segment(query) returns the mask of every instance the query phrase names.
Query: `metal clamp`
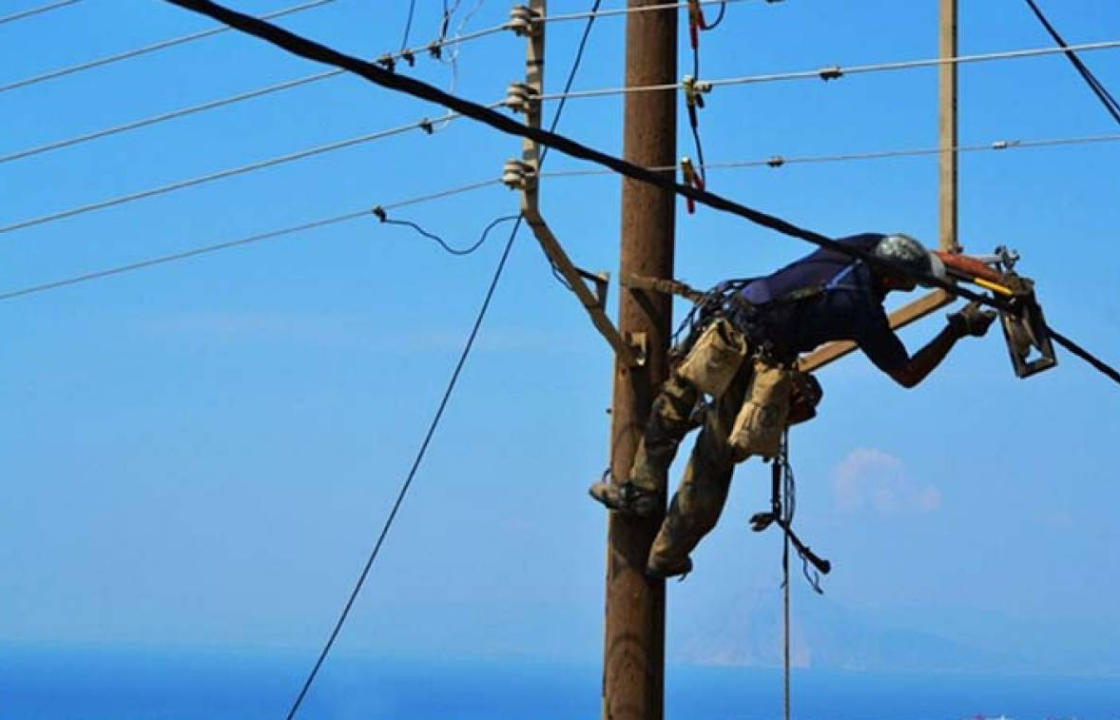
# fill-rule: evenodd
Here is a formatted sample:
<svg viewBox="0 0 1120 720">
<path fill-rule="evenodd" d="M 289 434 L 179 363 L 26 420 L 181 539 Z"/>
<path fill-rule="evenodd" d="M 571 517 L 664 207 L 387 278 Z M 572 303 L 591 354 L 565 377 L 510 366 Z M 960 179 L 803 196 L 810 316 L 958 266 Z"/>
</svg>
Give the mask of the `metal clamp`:
<svg viewBox="0 0 1120 720">
<path fill-rule="evenodd" d="M 695 107 L 704 108 L 704 101 L 702 95 L 711 91 L 713 84 L 709 81 L 702 81 L 697 79 L 690 75 L 685 75 L 681 84 L 685 94 L 686 104 L 690 107 Z"/>
<path fill-rule="evenodd" d="M 538 35 L 541 31 L 541 18 L 539 13 L 529 7 L 521 5 L 517 5 L 511 8 L 510 14 L 510 18 L 505 27 L 513 31 L 516 35 L 525 37 Z"/>
<path fill-rule="evenodd" d="M 696 169 L 691 160 L 688 156 L 682 156 L 680 163 L 684 184 L 701 191 L 705 191 L 705 186 L 703 177 Z M 686 208 L 689 215 L 695 213 L 695 203 L 694 199 L 690 197 L 686 197 Z"/>
</svg>

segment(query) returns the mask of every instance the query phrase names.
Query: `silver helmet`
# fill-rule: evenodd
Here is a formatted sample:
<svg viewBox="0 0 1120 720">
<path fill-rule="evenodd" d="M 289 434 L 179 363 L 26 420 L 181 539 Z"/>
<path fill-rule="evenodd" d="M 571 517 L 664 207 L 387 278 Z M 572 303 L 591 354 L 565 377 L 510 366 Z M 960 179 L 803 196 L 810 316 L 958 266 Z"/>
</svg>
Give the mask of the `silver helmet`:
<svg viewBox="0 0 1120 720">
<path fill-rule="evenodd" d="M 895 265 L 922 284 L 928 284 L 921 279 L 931 276 L 941 279 L 946 279 L 945 266 L 939 257 L 927 249 L 916 239 L 906 234 L 896 233 L 884 236 L 873 249 L 873 255 Z"/>
</svg>

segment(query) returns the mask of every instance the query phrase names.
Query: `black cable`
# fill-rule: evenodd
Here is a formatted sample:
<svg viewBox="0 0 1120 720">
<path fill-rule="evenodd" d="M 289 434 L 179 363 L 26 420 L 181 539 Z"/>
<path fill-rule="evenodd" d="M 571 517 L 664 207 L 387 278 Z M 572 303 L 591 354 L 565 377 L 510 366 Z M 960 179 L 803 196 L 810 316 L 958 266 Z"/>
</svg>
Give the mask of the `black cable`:
<svg viewBox="0 0 1120 720">
<path fill-rule="evenodd" d="M 338 635 L 375 561 L 438 426 L 468 356 L 472 348 L 508 258 L 521 223 L 519 215 L 500 258 L 472 328 L 416 456 L 375 544 L 343 609 L 325 645 L 286 717 L 290 720 L 294 717 Z"/>
<path fill-rule="evenodd" d="M 1100 372 L 1119 384 L 1120 382 L 1120 371 L 1118 371 L 1090 353 L 1052 328 L 1048 328 L 1049 336 L 1057 343 L 1087 362 Z"/>
<path fill-rule="evenodd" d="M 294 717 L 338 635 L 367 577 L 425 454 L 476 338 L 524 218 L 520 214 L 516 219 L 471 331 L 415 459 L 394 503 L 393 507 L 348 599 L 326 643 L 304 683 L 287 716 L 287 720 Z M 565 87 L 570 88 L 580 65 L 593 16 L 591 17 L 580 44 Z M 558 106 L 550 125 L 550 133 L 556 129 L 565 105 L 562 101 Z M 597 10 L 602 0 L 595 0 L 592 10 Z M 540 157 L 542 165 L 547 153 L 547 147 Z M 489 226 L 486 232 L 501 220 L 500 218 Z"/>
<path fill-rule="evenodd" d="M 939 288 L 951 294 L 1003 311 L 1013 311 L 1008 301 L 981 294 L 929 274 L 914 273 L 898 264 L 878 257 L 869 252 L 797 226 L 785 220 L 735 202 L 717 194 L 678 183 L 673 175 L 648 169 L 582 144 L 553 132 L 530 127 L 493 110 L 450 94 L 408 76 L 391 73 L 373 64 L 342 53 L 263 21 L 228 9 L 209 0 L 166 0 L 171 3 L 204 14 L 302 57 L 343 68 L 376 84 L 437 103 L 508 134 L 531 139 L 547 147 L 551 146 L 573 157 L 593 162 L 627 177 L 692 199 L 709 207 L 736 215 L 763 227 L 864 262 L 874 268 L 912 278 L 926 285 Z"/>
<path fill-rule="evenodd" d="M 715 20 L 711 23 L 706 25 L 705 30 L 712 30 L 719 26 L 723 20 L 725 16 L 727 8 L 727 1 L 721 3 L 719 11 Z"/>
<path fill-rule="evenodd" d="M 416 0 L 410 0 L 409 8 L 402 41 L 401 48 L 402 52 L 407 49 L 411 29 L 413 22 L 414 15 L 416 4 Z"/>
<path fill-rule="evenodd" d="M 1033 0 L 1025 0 L 1036 17 L 1059 46 L 1066 50 L 1065 54 L 1092 90 L 1101 101 L 1116 122 L 1120 124 L 1120 105 L 1104 86 L 1073 51 L 1068 50 L 1068 45 L 1045 16 Z"/>
<path fill-rule="evenodd" d="M 410 227 L 421 235 L 436 242 L 447 252 L 452 255 L 461 256 L 469 255 L 479 249 L 485 242 L 491 230 L 499 224 L 513 220 L 518 219 L 521 215 L 512 215 L 498 218 L 493 221 L 486 227 L 477 241 L 468 247 L 460 249 L 450 245 L 437 235 L 426 230 L 416 223 L 408 220 L 399 220 L 387 218 L 380 221 L 386 224 Z"/>
</svg>

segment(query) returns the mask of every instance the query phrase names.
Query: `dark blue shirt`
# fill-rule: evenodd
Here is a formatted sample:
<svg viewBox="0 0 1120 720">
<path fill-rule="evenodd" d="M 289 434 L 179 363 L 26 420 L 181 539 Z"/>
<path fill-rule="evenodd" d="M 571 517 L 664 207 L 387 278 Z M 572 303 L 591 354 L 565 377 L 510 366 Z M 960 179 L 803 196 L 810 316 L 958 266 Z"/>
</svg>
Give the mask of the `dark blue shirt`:
<svg viewBox="0 0 1120 720">
<path fill-rule="evenodd" d="M 743 297 L 759 309 L 759 324 L 765 336 L 773 343 L 780 354 L 791 355 L 809 351 L 828 341 L 847 340 L 854 341 L 876 366 L 886 372 L 897 370 L 910 361 L 906 348 L 890 328 L 889 321 L 882 304 L 883 296 L 870 269 L 864 263 L 827 249 L 821 249 L 765 277 L 753 281 L 742 290 Z M 879 234 L 863 234 L 837 239 L 842 243 L 871 250 L 883 236 Z M 792 293 L 807 288 L 823 288 L 820 293 L 794 302 L 781 302 Z"/>
</svg>

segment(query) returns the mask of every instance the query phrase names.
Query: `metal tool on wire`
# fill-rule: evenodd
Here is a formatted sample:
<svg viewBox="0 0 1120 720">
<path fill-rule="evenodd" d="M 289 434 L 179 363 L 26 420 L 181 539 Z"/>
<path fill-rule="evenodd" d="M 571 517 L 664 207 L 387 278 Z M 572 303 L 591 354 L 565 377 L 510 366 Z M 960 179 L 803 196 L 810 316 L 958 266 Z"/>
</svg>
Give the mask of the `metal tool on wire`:
<svg viewBox="0 0 1120 720">
<path fill-rule="evenodd" d="M 1041 307 L 1036 298 L 1034 281 L 1017 273 L 1014 268 L 1021 256 L 1016 252 L 1000 245 L 991 255 L 972 256 L 943 252 L 936 253 L 945 265 L 948 274 L 955 279 L 972 283 L 989 291 L 1005 300 L 1009 309 L 999 311 L 1000 321 L 1014 371 L 1018 377 L 1025 378 L 1053 367 L 1057 364 L 1050 333 Z"/>
</svg>

